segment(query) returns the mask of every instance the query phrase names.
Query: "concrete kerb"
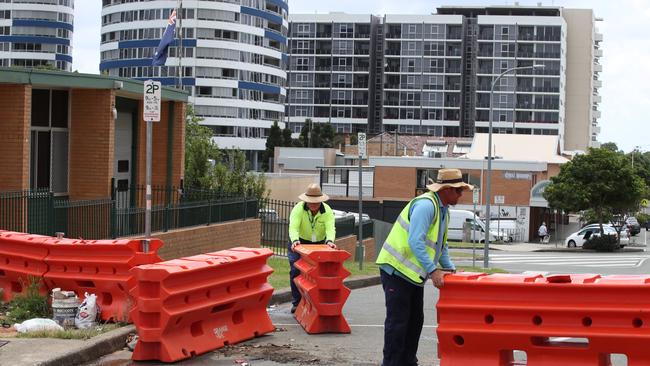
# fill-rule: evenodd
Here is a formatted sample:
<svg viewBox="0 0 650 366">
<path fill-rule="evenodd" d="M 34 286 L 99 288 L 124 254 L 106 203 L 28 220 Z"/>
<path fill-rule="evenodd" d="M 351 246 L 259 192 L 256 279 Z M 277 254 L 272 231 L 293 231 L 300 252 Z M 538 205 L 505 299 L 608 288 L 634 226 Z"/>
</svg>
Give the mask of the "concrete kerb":
<svg viewBox="0 0 650 366">
<path fill-rule="evenodd" d="M 68 366 L 77 365 L 95 360 L 105 355 L 112 353 L 125 347 L 127 338 L 130 333 L 135 333 L 135 328 L 132 324 L 124 327 L 111 331 L 93 338 L 69 349 L 66 353 L 49 360 L 39 363 L 38 366 Z"/>
</svg>

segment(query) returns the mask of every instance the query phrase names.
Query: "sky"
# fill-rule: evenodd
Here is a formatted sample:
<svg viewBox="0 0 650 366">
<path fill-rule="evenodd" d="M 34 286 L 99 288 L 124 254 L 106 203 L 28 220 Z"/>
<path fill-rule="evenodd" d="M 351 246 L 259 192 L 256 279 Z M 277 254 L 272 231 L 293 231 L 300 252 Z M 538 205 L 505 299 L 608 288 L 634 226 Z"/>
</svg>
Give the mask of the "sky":
<svg viewBox="0 0 650 366">
<path fill-rule="evenodd" d="M 596 16 L 603 19 L 597 26 L 604 39 L 601 45 L 604 55 L 599 62 L 604 66 L 600 76 L 603 86 L 599 91 L 602 101 L 599 106 L 601 113 L 599 142 L 615 142 L 619 148 L 627 152 L 637 149 L 650 152 L 650 135 L 645 127 L 645 108 L 650 108 L 650 73 L 647 66 L 650 60 L 650 36 L 647 31 L 650 20 L 650 0 L 623 0 L 619 1 L 601 0 L 558 0 L 528 1 L 520 0 L 519 5 L 536 5 L 539 1 L 545 6 L 561 6 L 569 8 L 592 8 Z M 445 1 L 419 0 L 329 0 L 324 2 L 312 0 L 289 0 L 289 13 L 327 13 L 333 11 L 339 12 L 382 15 L 387 14 L 431 14 L 439 6 L 470 6 L 513 5 L 515 1 L 479 1 L 449 0 Z M 99 58 L 101 2 L 97 0 L 75 1 L 75 29 L 73 37 L 73 70 L 86 73 L 99 73 Z"/>
</svg>

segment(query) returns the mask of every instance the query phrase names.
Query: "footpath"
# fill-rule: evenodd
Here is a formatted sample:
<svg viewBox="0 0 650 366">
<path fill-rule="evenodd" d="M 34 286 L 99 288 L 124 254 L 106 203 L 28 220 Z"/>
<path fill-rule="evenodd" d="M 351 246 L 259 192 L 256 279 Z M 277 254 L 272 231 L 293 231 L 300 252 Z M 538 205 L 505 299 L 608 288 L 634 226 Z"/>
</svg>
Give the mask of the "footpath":
<svg viewBox="0 0 650 366">
<path fill-rule="evenodd" d="M 258 353 L 260 358 L 253 365 L 260 366 L 303 364 L 307 363 L 317 365 L 346 364 L 332 361 L 336 358 L 313 360 L 313 353 L 318 354 L 318 344 L 324 341 L 322 353 L 327 342 L 334 342 L 331 349 L 337 349 L 335 343 L 343 339 L 336 335 L 322 335 L 306 341 L 307 334 L 297 325 L 288 310 L 290 295 L 289 288 L 276 291 L 272 297 L 269 312 L 277 329 L 275 333 L 228 348 L 215 351 L 202 362 L 188 361 L 179 364 L 203 365 L 243 365 L 248 363 L 236 349 L 245 350 L 247 355 Z M 127 326 L 87 340 L 70 340 L 43 338 L 25 338 L 5 337 L 0 327 L 0 365 L 30 365 L 49 366 L 88 365 L 110 365 L 115 366 L 136 365 L 130 361 L 130 352 L 124 350 L 127 337 L 136 331 L 133 326 Z M 362 360 L 375 360 L 381 353 L 381 336 L 375 341 L 374 349 L 366 350 L 368 340 L 376 334 L 381 334 L 381 324 L 372 324 L 383 318 L 383 300 L 379 284 L 379 276 L 366 276 L 343 281 L 347 287 L 353 290 L 375 286 L 372 296 L 376 296 L 372 304 L 375 314 L 373 319 L 366 319 L 368 324 L 359 328 L 374 332 L 360 337 L 361 330 L 355 329 L 352 335 L 346 335 L 346 345 L 358 343 L 356 365 L 372 365 Z M 526 243 L 492 244 L 490 250 L 526 252 L 585 252 L 580 248 L 565 248 L 549 244 Z M 361 305 L 363 314 L 355 315 L 353 309 L 358 305 L 346 304 L 346 310 L 356 318 L 348 319 L 350 323 L 369 316 L 368 304 Z M 645 244 L 632 244 L 621 250 L 625 252 L 636 252 L 645 251 Z M 306 347 L 317 347 L 310 352 L 295 352 L 294 343 Z M 433 328 L 425 331 L 431 333 L 429 337 L 424 337 L 423 342 L 429 342 L 435 338 L 435 325 Z M 101 362 L 95 361 L 102 357 L 114 353 L 118 359 Z M 268 359 L 269 353 L 277 353 L 281 355 L 291 355 L 274 361 Z M 364 298 L 370 296 L 354 290 L 350 300 L 357 294 Z M 161 363 L 136 363 L 140 365 L 156 365 Z M 421 345 L 433 349 L 436 345 L 428 344 Z M 437 291 L 424 291 L 434 293 L 437 297 Z M 434 319 L 426 324 L 435 323 Z M 318 339 L 314 346 L 314 339 Z"/>
</svg>

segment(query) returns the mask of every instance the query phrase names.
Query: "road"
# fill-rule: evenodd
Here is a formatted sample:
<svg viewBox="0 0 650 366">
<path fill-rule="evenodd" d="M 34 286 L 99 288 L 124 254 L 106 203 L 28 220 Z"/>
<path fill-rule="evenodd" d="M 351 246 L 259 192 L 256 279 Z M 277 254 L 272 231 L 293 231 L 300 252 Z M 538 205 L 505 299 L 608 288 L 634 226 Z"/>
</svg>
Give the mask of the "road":
<svg viewBox="0 0 650 366">
<path fill-rule="evenodd" d="M 267 309 L 277 331 L 259 338 L 197 357 L 177 365 L 242 365 L 246 363 L 251 366 L 302 365 L 352 365 L 363 366 L 380 364 L 383 344 L 383 322 L 385 315 L 383 293 L 380 285 L 353 290 L 342 312 L 353 330 L 351 334 L 337 334 L 307 335 L 290 313 L 288 303 Z M 534 271 L 548 273 L 644 274 L 650 272 L 650 263 L 648 253 L 532 253 L 492 251 L 490 255 L 492 266 L 503 268 L 512 272 Z M 440 365 L 437 356 L 436 319 L 435 306 L 439 293 L 429 282 L 425 289 L 425 325 L 420 342 L 419 353 L 420 365 L 427 366 Z M 119 351 L 86 366 L 113 366 L 136 365 L 130 361 L 131 353 L 127 351 Z M 613 366 L 628 365 L 623 355 L 613 359 Z M 137 365 L 162 365 L 158 363 L 138 362 Z M 521 361 L 525 356 L 520 353 L 516 355 Z"/>
</svg>

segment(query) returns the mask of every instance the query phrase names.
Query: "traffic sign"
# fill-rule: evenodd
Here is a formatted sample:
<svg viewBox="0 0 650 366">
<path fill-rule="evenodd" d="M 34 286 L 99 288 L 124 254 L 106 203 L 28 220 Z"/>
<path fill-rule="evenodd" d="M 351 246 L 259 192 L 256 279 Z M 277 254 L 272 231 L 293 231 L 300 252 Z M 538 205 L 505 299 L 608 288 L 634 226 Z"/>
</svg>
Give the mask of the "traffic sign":
<svg viewBox="0 0 650 366">
<path fill-rule="evenodd" d="M 647 199 L 642 199 L 641 202 L 641 206 L 646 207 L 648 207 L 649 203 L 649 200 Z"/>
<path fill-rule="evenodd" d="M 161 100 L 161 83 L 150 79 L 144 82 L 144 102 L 143 117 L 145 121 L 150 122 L 160 122 Z"/>
<path fill-rule="evenodd" d="M 474 204 L 478 204 L 479 202 L 479 191 L 478 189 L 474 189 L 473 192 L 473 202 Z"/>
<path fill-rule="evenodd" d="M 501 195 L 495 195 L 494 198 L 495 204 L 499 205 L 504 204 L 505 200 L 505 197 Z"/>
<path fill-rule="evenodd" d="M 366 145 L 366 134 L 362 132 L 360 132 L 359 131 L 357 141 L 358 139 L 358 151 L 359 155 L 363 158 L 366 158 L 367 154 Z"/>
</svg>

